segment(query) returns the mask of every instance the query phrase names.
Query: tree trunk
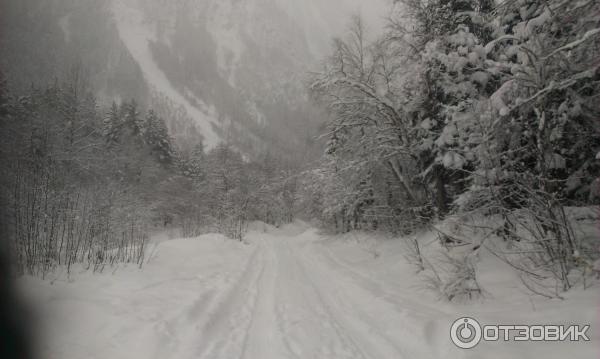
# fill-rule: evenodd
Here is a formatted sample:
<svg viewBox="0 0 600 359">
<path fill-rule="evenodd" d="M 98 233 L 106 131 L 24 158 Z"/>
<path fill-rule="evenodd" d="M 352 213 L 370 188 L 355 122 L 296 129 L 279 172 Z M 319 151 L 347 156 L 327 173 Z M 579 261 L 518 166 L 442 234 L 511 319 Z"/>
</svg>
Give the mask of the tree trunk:
<svg viewBox="0 0 600 359">
<path fill-rule="evenodd" d="M 435 203 L 438 210 L 438 214 L 440 218 L 444 217 L 448 210 L 448 198 L 445 186 L 444 176 L 443 169 L 438 166 L 434 170 L 435 194 Z"/>
<path fill-rule="evenodd" d="M 391 161 L 388 161 L 389 165 L 392 170 L 392 172 L 395 176 L 407 194 L 410 199 L 411 200 L 415 203 L 418 203 L 417 199 L 412 189 L 410 184 L 406 178 L 402 173 L 400 168 L 396 164 L 393 160 L 389 160 Z"/>
</svg>

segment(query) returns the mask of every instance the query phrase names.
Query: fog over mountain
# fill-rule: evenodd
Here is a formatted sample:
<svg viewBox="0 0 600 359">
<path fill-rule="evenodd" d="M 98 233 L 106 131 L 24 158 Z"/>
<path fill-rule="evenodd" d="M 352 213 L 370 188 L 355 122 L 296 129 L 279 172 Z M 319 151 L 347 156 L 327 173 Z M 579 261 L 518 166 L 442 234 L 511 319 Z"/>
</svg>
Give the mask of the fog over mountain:
<svg viewBox="0 0 600 359">
<path fill-rule="evenodd" d="M 308 71 L 318 69 L 319 62 L 328 52 L 333 37 L 344 33 L 351 15 L 360 14 L 372 30 L 380 28 L 389 3 L 385 0 L 369 1 L 368 5 L 360 0 L 301 1 L 283 0 L 109 0 L 91 1 L 59 0 L 48 2 L 27 0 L 5 4 L 2 37 L 2 64 L 12 85 L 25 88 L 32 83 L 51 82 L 57 77 L 68 77 L 76 68 L 84 73 L 100 98 L 108 104 L 113 101 L 135 98 L 145 106 L 152 106 L 166 119 L 171 134 L 181 147 L 190 149 L 201 140 L 207 149 L 223 141 L 230 142 L 249 155 L 266 151 L 297 153 L 299 148 L 312 147 L 317 127 L 322 122 L 305 99 L 305 84 Z M 283 141 L 287 134 L 300 132 L 306 136 L 294 137 L 294 141 Z"/>
<path fill-rule="evenodd" d="M 254 0 L 250 1 L 192 1 L 114 0 L 111 8 L 115 16 L 120 37 L 140 67 L 153 94 L 185 109 L 203 136 L 205 145 L 210 148 L 224 139 L 239 143 L 242 147 L 259 145 L 267 139 L 251 138 L 261 136 L 262 126 L 276 122 L 275 126 L 291 116 L 291 122 L 299 122 L 309 115 L 303 100 L 303 78 L 329 50 L 331 37 L 343 33 L 352 9 L 358 14 L 363 12 L 360 2 L 355 0 L 329 1 Z M 384 0 L 378 5 L 365 7 L 364 16 L 375 27 L 383 18 Z M 170 126 L 175 136 L 184 137 L 175 126 Z M 301 113 L 289 113 L 290 107 Z M 285 133 L 276 132 L 279 137 Z"/>
</svg>

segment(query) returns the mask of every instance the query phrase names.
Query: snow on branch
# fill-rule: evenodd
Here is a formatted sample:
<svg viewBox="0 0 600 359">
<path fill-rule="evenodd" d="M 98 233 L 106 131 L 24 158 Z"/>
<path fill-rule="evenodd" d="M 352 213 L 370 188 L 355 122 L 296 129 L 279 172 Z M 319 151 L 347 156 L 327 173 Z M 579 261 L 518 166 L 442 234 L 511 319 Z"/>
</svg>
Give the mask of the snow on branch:
<svg viewBox="0 0 600 359">
<path fill-rule="evenodd" d="M 600 34 L 600 28 L 596 28 L 586 32 L 580 39 L 573 41 L 568 44 L 561 47 L 555 50 L 551 53 L 548 55 L 543 58 L 547 59 L 555 55 L 560 52 L 572 50 L 574 48 L 584 43 L 595 35 Z"/>
<path fill-rule="evenodd" d="M 557 83 L 553 81 L 547 86 L 539 91 L 535 94 L 519 103 L 515 108 L 519 107 L 528 103 L 529 103 L 553 90 L 559 90 L 567 88 L 572 86 L 582 79 L 589 78 L 593 77 L 596 72 L 600 67 L 600 66 L 596 66 L 592 68 L 578 73 L 574 75 L 569 78 Z"/>
</svg>

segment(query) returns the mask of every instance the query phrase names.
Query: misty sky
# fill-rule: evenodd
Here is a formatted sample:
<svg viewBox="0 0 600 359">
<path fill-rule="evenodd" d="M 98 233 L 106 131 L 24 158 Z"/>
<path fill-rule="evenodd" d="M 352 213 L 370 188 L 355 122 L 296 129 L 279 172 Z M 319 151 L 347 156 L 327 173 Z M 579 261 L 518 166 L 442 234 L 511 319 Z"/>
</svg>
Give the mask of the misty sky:
<svg viewBox="0 0 600 359">
<path fill-rule="evenodd" d="M 360 14 L 366 22 L 368 31 L 372 34 L 380 32 L 384 25 L 386 16 L 391 4 L 391 0 L 275 0 L 278 6 L 287 10 L 290 16 L 295 19 L 303 26 L 309 41 L 313 47 L 318 47 L 320 52 L 327 52 L 329 49 L 329 44 L 331 36 L 338 36 L 344 32 L 348 25 L 350 17 L 355 14 Z"/>
</svg>

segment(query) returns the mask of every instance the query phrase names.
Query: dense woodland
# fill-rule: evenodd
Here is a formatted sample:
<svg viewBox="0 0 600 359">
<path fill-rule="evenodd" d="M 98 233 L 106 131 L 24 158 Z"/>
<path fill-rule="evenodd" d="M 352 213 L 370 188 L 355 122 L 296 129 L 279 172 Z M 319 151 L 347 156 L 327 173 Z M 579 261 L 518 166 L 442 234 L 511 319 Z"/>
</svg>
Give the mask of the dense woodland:
<svg viewBox="0 0 600 359">
<path fill-rule="evenodd" d="M 571 207 L 600 205 L 600 4 L 593 0 L 513 0 L 498 2 L 491 0 L 399 0 L 385 32 L 375 41 L 368 42 L 368 34 L 359 17 L 354 20 L 347 37 L 335 40 L 333 52 L 322 73 L 315 75 L 311 88 L 314 97 L 330 109 L 332 120 L 329 124 L 327 152 L 320 167 L 313 170 L 307 178 L 313 213 L 339 230 L 382 228 L 406 235 L 450 217 L 456 217 L 462 225 L 473 224 L 474 217 L 488 229 L 487 241 L 508 242 L 514 246 L 511 252 L 524 254 L 504 258 L 520 271 L 536 279 L 554 278 L 564 291 L 571 286 L 570 274 L 585 271 L 598 254 L 597 238 L 583 238 L 576 233 Z M 444 243 L 461 244 L 461 240 L 444 231 L 440 236 Z M 416 242 L 415 256 L 422 267 L 424 262 Z"/>
<path fill-rule="evenodd" d="M 384 34 L 370 34 L 358 16 L 352 20 L 347 36 L 335 40 L 322 72 L 311 75 L 308 91 L 315 103 L 328 109 L 325 153 L 317 163 L 288 163 L 265 150 L 248 158 L 226 142 L 207 152 L 200 143 L 194 150 L 181 150 L 171 137 L 163 119 L 169 112 L 150 110 L 130 99 L 103 109 L 78 70 L 52 85 L 11 93 L 4 81 L 0 98 L 3 223 L 20 273 L 45 274 L 59 266 L 81 263 L 97 271 L 114 262 L 143 262 L 149 233 L 164 228 L 179 228 L 187 238 L 215 230 L 241 241 L 248 221 L 258 220 L 277 225 L 292 221 L 295 216 L 317 221 L 323 227 L 334 231 L 377 230 L 407 237 L 427 228 L 436 230 L 445 246 L 463 246 L 465 240 L 435 225 L 452 217 L 461 226 L 474 226 L 487 231 L 484 239 L 510 245 L 518 255 L 503 258 L 532 281 L 526 283 L 534 291 L 548 296 L 537 284 L 552 279 L 562 291 L 571 288 L 573 274 L 585 276 L 599 255 L 597 240 L 578 235 L 575 209 L 600 205 L 600 4 L 594 0 L 510 0 L 499 3 L 492 0 L 396 0 Z M 418 243 L 409 241 L 415 261 L 421 270 L 427 267 Z M 454 258 L 459 276 L 476 276 L 469 266 Z M 470 243 L 475 250 L 486 243 Z"/>
<path fill-rule="evenodd" d="M 191 237 L 208 232 L 219 232 L 241 241 L 248 221 L 259 220 L 278 225 L 292 220 L 296 187 L 296 181 L 283 162 L 265 155 L 264 160 L 249 162 L 226 143 L 206 152 L 200 143 L 192 153 L 180 151 L 170 137 L 164 122 L 152 109 L 144 110 L 133 100 L 113 105 L 107 109 L 101 109 L 78 73 L 74 72 L 68 81 L 43 88 L 33 88 L 24 96 L 13 96 L 3 88 L 0 100 L 2 137 L 1 167 L 5 169 L 2 178 L 3 229 L 10 241 L 16 260 L 18 272 L 43 275 L 59 266 L 66 266 L 68 271 L 74 263 L 83 263 L 88 268 L 101 271 L 105 265 L 123 262 L 142 264 L 150 233 L 169 228 L 179 228 L 182 236 Z"/>
</svg>

